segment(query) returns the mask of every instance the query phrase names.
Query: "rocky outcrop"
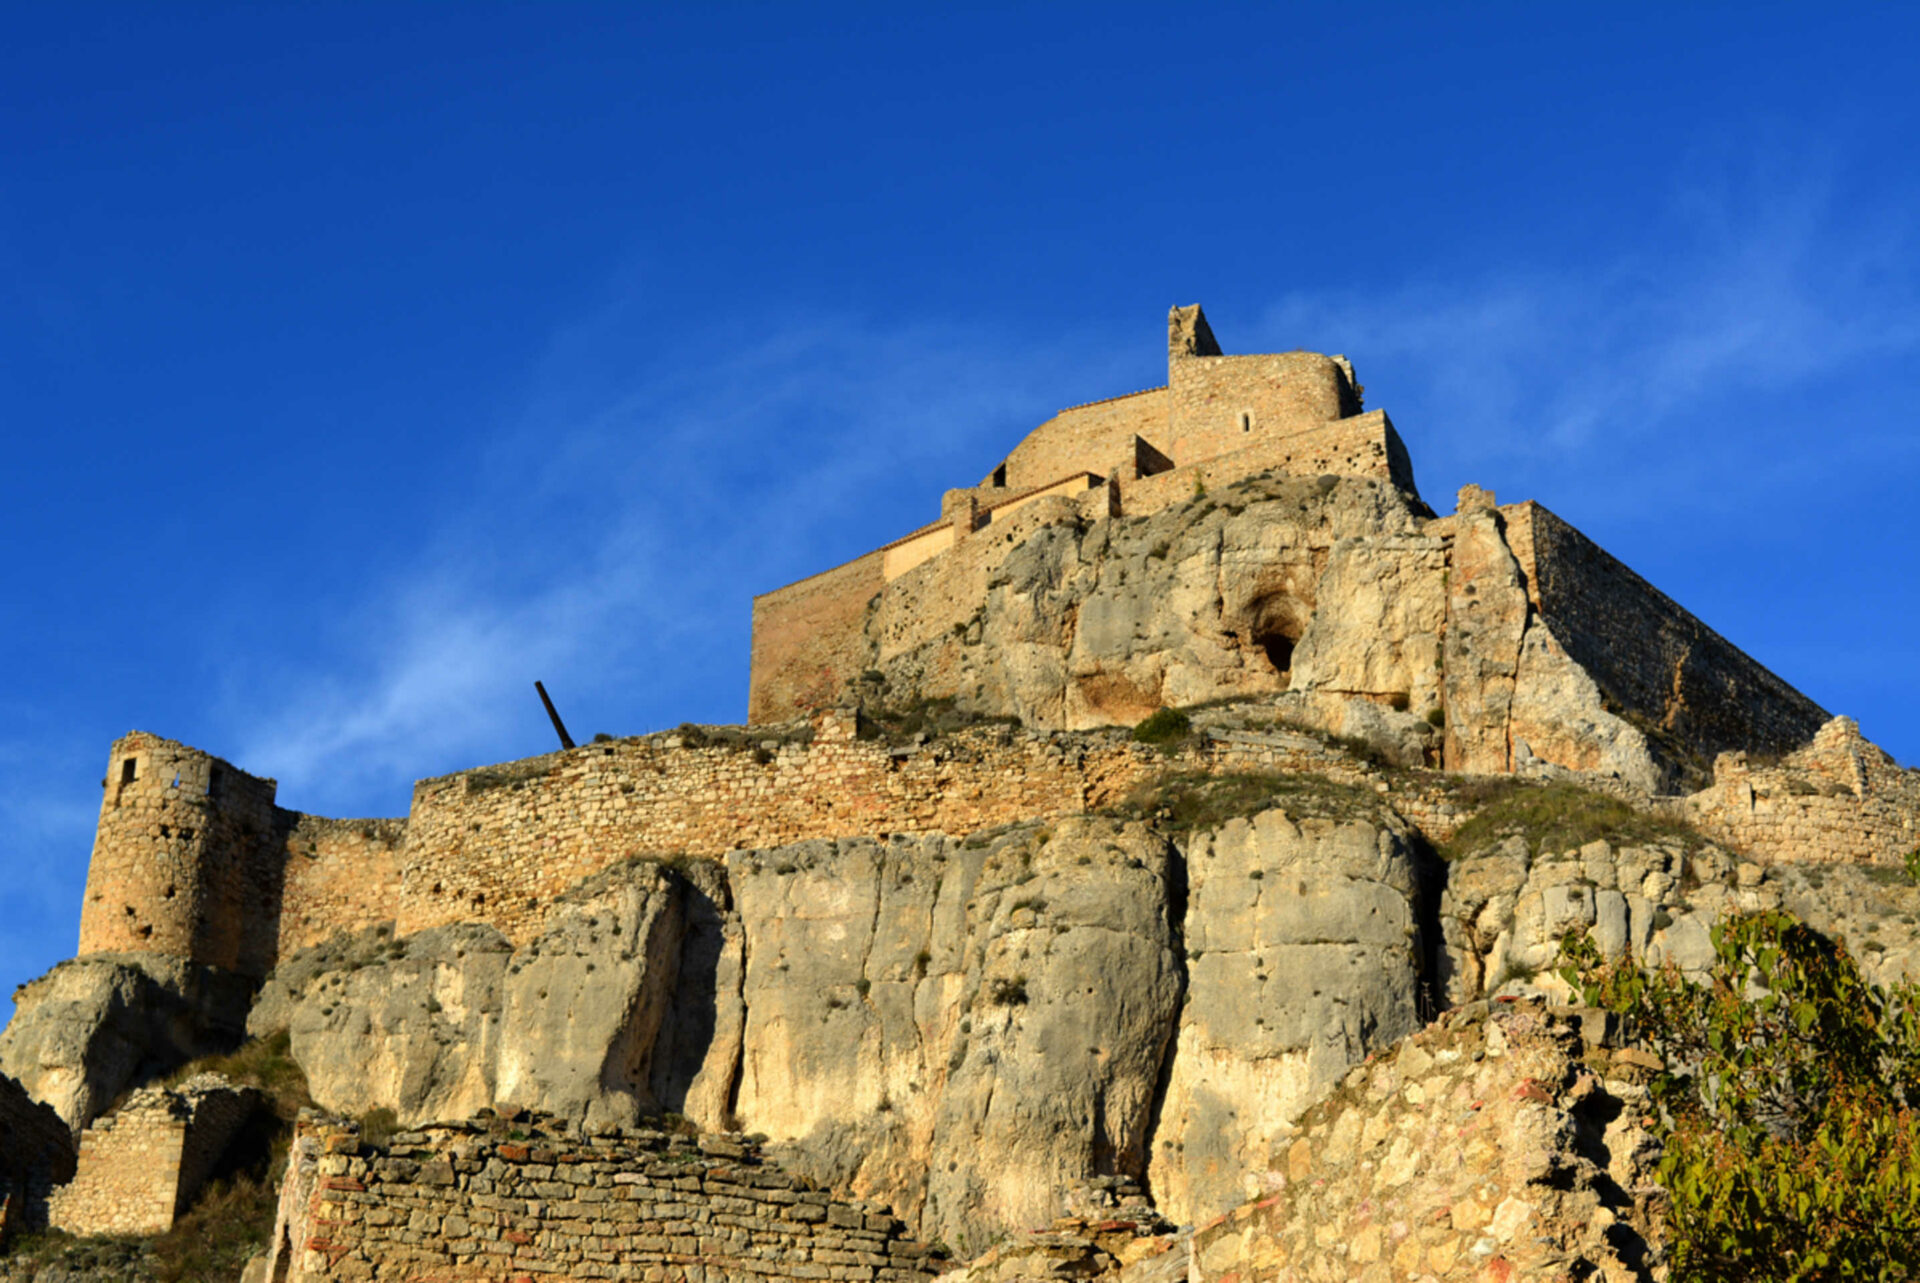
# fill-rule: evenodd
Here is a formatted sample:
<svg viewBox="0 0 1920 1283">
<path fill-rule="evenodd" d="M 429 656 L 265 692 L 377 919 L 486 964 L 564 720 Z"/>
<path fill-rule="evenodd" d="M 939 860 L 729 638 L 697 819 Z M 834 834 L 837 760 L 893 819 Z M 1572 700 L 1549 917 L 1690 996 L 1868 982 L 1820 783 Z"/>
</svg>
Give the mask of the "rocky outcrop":
<svg viewBox="0 0 1920 1283">
<path fill-rule="evenodd" d="M 125 1092 L 196 1058 L 230 1051 L 242 1040 L 253 987 L 245 978 L 162 954 L 92 954 L 65 962 L 14 992 L 15 1014 L 0 1037 L 0 1072 L 17 1079 L 32 1097 L 53 1107 L 76 1134 Z"/>
<path fill-rule="evenodd" d="M 1016 716 L 1031 726 L 1072 728 L 1135 723 L 1159 708 L 1284 692 L 1288 716 L 1304 726 L 1367 739 L 1402 765 L 1438 765 L 1473 773 L 1508 773 L 1537 760 L 1658 790 L 1681 769 L 1628 720 L 1552 631 L 1492 494 L 1468 486 L 1456 516 L 1435 522 L 1417 499 L 1378 479 L 1268 475 L 1251 478 L 1146 517 L 1094 520 L 1041 505 L 888 584 L 869 610 L 865 632 L 874 669 L 857 691 L 864 700 L 947 698 L 977 713 Z"/>
<path fill-rule="evenodd" d="M 1638 1124 L 1648 1107 L 1645 1053 L 1608 1047 L 1603 1014 L 1528 1004 L 1475 1003 L 1347 1075 L 1336 1093 L 1307 1112 L 1269 1195 L 1194 1233 L 1188 1279 L 1201 1283 L 1257 1278 L 1288 1282 L 1325 1279 L 1513 1280 L 1591 1278 L 1617 1283 L 1661 1277 L 1659 1192 L 1652 1182 L 1653 1143 Z"/>
<path fill-rule="evenodd" d="M 962 1252 L 1010 1225 L 1043 1222 L 1057 1213 L 1060 1189 L 1087 1174 L 1144 1171 L 1157 1080 L 1180 1006 L 1182 970 L 1166 909 L 1177 880 L 1177 853 L 1143 825 L 1076 818 L 1051 830 L 1027 825 L 994 838 L 824 842 L 730 856 L 728 867 L 747 944 L 745 1053 L 737 1098 L 739 1125 L 773 1136 L 788 1164 L 828 1184 L 884 1200 Z"/>
<path fill-rule="evenodd" d="M 15 1080 L 0 1074 L 0 1247 L 4 1245 L 9 1230 L 39 1228 L 46 1224 L 48 1197 L 54 1186 L 67 1182 L 74 1174 L 76 1158 L 74 1138 L 61 1117 L 50 1107 L 33 1100 Z"/>
<path fill-rule="evenodd" d="M 405 1121 L 457 1117 L 506 1101 L 595 1125 L 618 1125 L 664 1109 L 688 1110 L 710 1125 L 720 1125 L 737 1053 L 738 936 L 723 922 L 724 880 L 710 863 L 675 869 L 653 861 L 630 861 L 588 879 L 557 904 L 542 935 L 516 950 L 493 928 L 472 923 L 436 928 L 397 940 L 386 926 L 301 952 L 268 978 L 247 1027 L 257 1037 L 285 1030 L 321 1106 L 353 1117 L 384 1107 Z"/>
<path fill-rule="evenodd" d="M 1417 863 L 1409 829 L 1391 818 L 1292 818 L 1278 808 L 1195 837 L 1187 852 L 1188 902 L 1183 923 L 1190 983 L 1155 1137 L 1150 1178 L 1160 1209 L 1177 1222 L 1203 1219 L 1265 1192 L 1262 1183 L 1298 1114 L 1367 1054 L 1419 1028 L 1422 975 Z"/>
</svg>

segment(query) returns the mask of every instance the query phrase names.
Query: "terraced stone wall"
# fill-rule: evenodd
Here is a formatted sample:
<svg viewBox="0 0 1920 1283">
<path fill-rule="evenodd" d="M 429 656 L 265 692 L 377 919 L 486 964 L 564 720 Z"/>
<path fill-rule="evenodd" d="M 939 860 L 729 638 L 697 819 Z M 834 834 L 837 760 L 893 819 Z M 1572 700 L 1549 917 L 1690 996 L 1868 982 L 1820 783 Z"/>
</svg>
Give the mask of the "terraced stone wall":
<svg viewBox="0 0 1920 1283">
<path fill-rule="evenodd" d="M 703 1136 L 696 1140 L 640 1127 L 589 1138 L 544 1118 L 514 1122 L 490 1117 L 435 1125 L 395 1136 L 386 1147 L 366 1144 L 350 1124 L 308 1117 L 297 1128 L 267 1276 L 296 1283 L 324 1280 L 505 1280 L 668 1279 L 702 1283 L 845 1279 L 857 1283 L 923 1283 L 939 1265 L 929 1245 L 908 1239 L 901 1223 L 879 1204 L 838 1200 L 779 1170 L 740 1137 Z"/>
</svg>

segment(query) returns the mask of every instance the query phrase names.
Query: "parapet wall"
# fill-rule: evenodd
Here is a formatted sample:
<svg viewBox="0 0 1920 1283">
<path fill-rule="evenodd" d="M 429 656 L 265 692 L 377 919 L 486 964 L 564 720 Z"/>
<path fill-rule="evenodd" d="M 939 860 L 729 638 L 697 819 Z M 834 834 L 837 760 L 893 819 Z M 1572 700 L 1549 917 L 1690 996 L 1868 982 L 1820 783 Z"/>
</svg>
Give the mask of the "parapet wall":
<svg viewBox="0 0 1920 1283">
<path fill-rule="evenodd" d="M 435 1124 L 396 1137 L 387 1150 L 363 1144 L 351 1125 L 310 1117 L 297 1125 L 268 1277 L 298 1283 L 332 1280 L 491 1280 L 543 1278 L 558 1283 L 590 1279 L 847 1280 L 865 1283 L 922 1283 L 936 1272 L 931 1247 L 906 1238 L 904 1228 L 884 1206 L 836 1199 L 771 1166 L 755 1147 L 736 1137 L 702 1136 L 698 1142 L 639 1127 L 586 1138 L 549 1119 L 511 1123 L 487 1116 L 468 1123 Z"/>
<path fill-rule="evenodd" d="M 236 1087 L 218 1075 L 206 1074 L 188 1080 L 177 1089 L 149 1088 L 132 1093 L 118 1109 L 96 1121 L 81 1136 L 77 1171 L 70 1183 L 56 1191 L 51 1200 L 51 1225 L 74 1235 L 149 1235 L 167 1232 L 193 1195 L 213 1173 L 235 1135 L 260 1104 L 256 1091 Z"/>
<path fill-rule="evenodd" d="M 585 876 L 634 854 L 717 856 L 730 850 L 779 845 L 807 838 L 897 832 L 965 833 L 1020 819 L 1084 811 L 1115 801 L 1162 766 L 1160 754 L 1119 736 L 1045 736 L 996 730 L 970 733 L 911 751 L 857 738 L 851 715 L 824 716 L 812 744 L 700 746 L 671 738 L 619 741 L 423 781 L 415 789 L 396 928 L 402 934 L 458 921 L 487 921 L 518 943 L 542 922 L 550 901 Z"/>
</svg>

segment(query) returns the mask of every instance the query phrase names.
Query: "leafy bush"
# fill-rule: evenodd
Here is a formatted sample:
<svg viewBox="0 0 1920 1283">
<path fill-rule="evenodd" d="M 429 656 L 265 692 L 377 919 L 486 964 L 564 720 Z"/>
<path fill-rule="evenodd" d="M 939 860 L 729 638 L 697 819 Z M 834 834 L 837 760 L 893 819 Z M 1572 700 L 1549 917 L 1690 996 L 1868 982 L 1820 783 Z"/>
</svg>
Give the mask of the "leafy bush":
<svg viewBox="0 0 1920 1283">
<path fill-rule="evenodd" d="M 1770 1279 L 1817 1283 L 1840 1279 L 1909 1280 L 1920 1274 L 1920 1039 L 1920 988 L 1908 983 L 1887 991 L 1867 981 L 1845 948 L 1780 911 L 1726 919 L 1712 932 L 1716 959 L 1705 983 L 1687 980 L 1672 968 L 1652 972 L 1628 960 L 1608 963 L 1584 935 L 1563 943 L 1561 975 L 1591 1002 L 1617 1012 L 1665 1065 L 1651 1084 L 1664 1149 L 1658 1176 L 1669 1194 L 1668 1237 L 1676 1283 Z"/>
<path fill-rule="evenodd" d="M 1166 747 L 1175 745 L 1187 739 L 1192 732 L 1192 723 L 1188 714 L 1176 708 L 1162 708 L 1141 721 L 1133 730 L 1133 739 L 1142 743 Z"/>
<path fill-rule="evenodd" d="M 1904 864 L 1909 877 L 1916 883 L 1920 885 L 1920 846 L 1905 857 Z"/>
</svg>

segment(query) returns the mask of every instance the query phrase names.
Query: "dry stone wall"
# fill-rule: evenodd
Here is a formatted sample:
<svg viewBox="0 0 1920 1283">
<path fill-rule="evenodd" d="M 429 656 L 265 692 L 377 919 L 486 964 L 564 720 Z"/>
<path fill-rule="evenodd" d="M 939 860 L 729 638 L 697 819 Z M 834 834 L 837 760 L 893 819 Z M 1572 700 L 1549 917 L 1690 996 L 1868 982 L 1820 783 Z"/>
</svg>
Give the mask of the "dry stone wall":
<svg viewBox="0 0 1920 1283">
<path fill-rule="evenodd" d="M 729 1283 L 794 1280 L 920 1283 L 934 1274 L 931 1246 L 907 1238 L 899 1221 L 877 1204 L 838 1200 L 775 1168 L 744 1137 L 711 1135 L 696 1140 L 639 1127 L 586 1137 L 547 1118 L 487 1116 L 463 1123 L 437 1123 L 395 1136 L 387 1147 L 365 1143 L 351 1125 L 309 1115 L 297 1127 L 268 1276 L 296 1283 L 324 1280 L 432 1280 L 510 1283 L 611 1279 Z"/>
<path fill-rule="evenodd" d="M 1904 769 L 1860 735 L 1857 724 L 1845 717 L 1829 720 L 1806 748 L 1771 764 L 1742 753 L 1725 753 L 1715 760 L 1713 784 L 1686 799 L 1684 813 L 1692 822 L 1742 851 L 1766 860 L 1899 864 L 1920 849 L 1920 771 Z"/>
<path fill-rule="evenodd" d="M 239 1129 L 260 1106 L 258 1092 L 234 1086 L 219 1075 L 205 1074 L 187 1080 L 177 1088 L 145 1088 L 130 1095 L 120 1108 L 96 1121 L 81 1136 L 76 1175 L 51 1197 L 51 1224 L 74 1235 L 147 1235 L 167 1232 L 193 1195 L 212 1174 Z"/>
</svg>

